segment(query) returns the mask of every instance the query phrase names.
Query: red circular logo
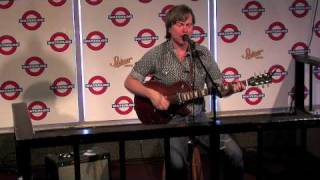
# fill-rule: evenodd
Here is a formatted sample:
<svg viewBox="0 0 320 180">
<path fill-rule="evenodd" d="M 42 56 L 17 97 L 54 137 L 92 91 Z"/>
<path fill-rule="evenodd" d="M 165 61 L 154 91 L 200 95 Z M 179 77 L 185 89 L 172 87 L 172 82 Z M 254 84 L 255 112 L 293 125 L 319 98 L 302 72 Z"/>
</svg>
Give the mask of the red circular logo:
<svg viewBox="0 0 320 180">
<path fill-rule="evenodd" d="M 250 105 L 256 105 L 260 103 L 265 96 L 265 95 L 260 88 L 256 87 L 250 87 L 249 90 L 248 88 L 243 96 L 242 94 L 242 98 L 245 99 L 246 102 Z"/>
<path fill-rule="evenodd" d="M 288 72 L 286 72 L 284 67 L 280 65 L 276 64 L 276 65 L 271 66 L 269 70 L 268 71 L 269 74 L 272 74 L 272 83 L 279 83 L 284 80 L 285 77 L 287 76 Z"/>
<path fill-rule="evenodd" d="M 50 112 L 50 108 L 48 108 L 46 104 L 40 101 L 35 101 L 31 103 L 28 106 L 29 116 L 30 114 L 31 119 L 38 121 L 39 121 L 45 118 L 46 117 L 48 112 Z"/>
<path fill-rule="evenodd" d="M 56 32 L 58 33 L 53 34 L 50 39 L 51 40 L 46 43 L 55 51 L 58 52 L 62 52 L 68 49 L 69 46 L 72 42 L 66 34 L 61 32 Z"/>
<path fill-rule="evenodd" d="M 67 0 L 48 0 L 48 1 L 51 5 L 56 6 L 56 7 L 61 6 L 65 4 Z"/>
<path fill-rule="evenodd" d="M 144 48 L 149 48 L 153 46 L 159 38 L 154 32 L 153 30 L 149 29 L 145 29 L 141 30 L 138 34 L 136 38 L 135 36 L 135 41 L 137 41 L 140 46 Z"/>
<path fill-rule="evenodd" d="M 316 66 L 318 67 L 314 66 L 313 71 L 314 74 L 317 79 L 320 80 L 320 66 Z"/>
<path fill-rule="evenodd" d="M 100 95 L 106 92 L 107 88 L 110 87 L 110 83 L 108 83 L 106 79 L 104 77 L 100 76 L 96 76 L 92 77 L 89 81 L 88 84 L 85 85 L 86 89 L 87 87 L 91 93 L 95 95 Z"/>
<path fill-rule="evenodd" d="M 20 94 L 23 90 L 16 82 L 12 81 L 7 81 L 3 83 L 0 87 L 0 93 L 3 98 L 7 100 L 15 100 Z"/>
<path fill-rule="evenodd" d="M 307 15 L 307 14 L 311 8 L 306 0 L 295 0 L 292 5 L 289 9 L 293 14 L 295 16 L 299 18 L 301 18 Z"/>
<path fill-rule="evenodd" d="M 15 0 L 4 0 L 0 1 L 0 9 L 8 9 L 9 8 L 13 5 L 14 1 Z"/>
<path fill-rule="evenodd" d="M 238 38 L 239 35 L 241 35 L 241 33 L 238 29 L 237 26 L 236 26 L 232 24 L 227 24 L 221 28 L 220 32 L 218 32 L 218 36 L 220 36 L 223 41 L 227 43 L 231 43 L 235 42 Z"/>
<path fill-rule="evenodd" d="M 21 24 L 22 22 L 23 27 L 29 30 L 34 31 L 32 30 L 37 30 L 41 25 L 43 21 L 44 23 L 44 18 L 41 17 L 40 13 L 37 13 L 39 12 L 32 10 L 28 10 L 30 11 L 25 12 L 22 17 L 19 21 Z"/>
<path fill-rule="evenodd" d="M 133 110 L 134 106 L 133 100 L 127 96 L 122 96 L 118 98 L 117 98 L 115 102 L 112 106 L 116 111 L 118 113 L 122 115 L 126 115 L 130 113 Z"/>
<path fill-rule="evenodd" d="M 199 26 L 194 26 L 193 29 L 193 33 L 191 37 L 196 42 L 199 44 L 201 44 L 204 40 L 206 36 L 207 38 L 207 33 L 205 33 L 203 29 Z"/>
<path fill-rule="evenodd" d="M 302 42 L 299 42 L 295 43 L 292 47 L 290 51 L 289 49 L 289 54 L 293 54 L 296 55 L 301 54 L 305 54 L 310 52 L 310 50 L 306 44 Z"/>
<path fill-rule="evenodd" d="M 14 53 L 17 49 L 17 46 L 18 48 L 20 44 L 18 43 L 14 37 L 7 35 L 5 35 L 0 37 L 0 53 L 4 55 L 10 55 Z"/>
<path fill-rule="evenodd" d="M 287 30 L 283 23 L 279 22 L 273 22 L 269 27 L 267 31 L 266 29 L 266 34 L 268 34 L 268 35 L 272 40 L 277 41 L 283 39 L 285 35 L 288 32 L 288 28 Z"/>
<path fill-rule="evenodd" d="M 53 83 L 51 87 L 50 85 L 50 89 L 53 90 L 54 94 L 56 94 L 58 96 L 63 97 L 69 95 L 74 87 L 74 83 L 73 85 L 69 79 L 64 77 L 59 77 L 61 78 L 57 78 Z"/>
<path fill-rule="evenodd" d="M 247 3 L 244 9 L 242 9 L 242 13 L 244 13 L 247 18 L 251 20 L 255 20 L 259 18 L 260 16 L 261 18 L 262 12 L 265 12 L 265 10 L 259 2 L 255 1 L 251 1 Z"/>
<path fill-rule="evenodd" d="M 152 1 L 153 0 L 139 0 L 139 2 L 144 3 L 148 3 Z"/>
<path fill-rule="evenodd" d="M 117 27 L 122 27 L 127 25 L 133 17 L 132 13 L 131 15 L 129 11 L 129 10 L 123 7 L 118 7 L 114 9 L 111 13 L 112 14 L 108 16 L 108 19 L 110 19 L 114 25 L 119 26 Z"/>
<path fill-rule="evenodd" d="M 164 23 L 166 19 L 166 14 L 175 6 L 170 4 L 168 5 L 167 5 L 163 8 L 159 14 L 159 16 L 163 21 Z"/>
<path fill-rule="evenodd" d="M 96 5 L 100 4 L 103 0 L 86 0 L 87 3 L 91 5 Z"/>
<path fill-rule="evenodd" d="M 223 77 L 224 84 L 225 83 L 234 82 L 240 79 L 241 78 L 241 74 L 238 73 L 238 70 L 232 67 L 228 67 L 226 68 L 222 71 Z"/>
<path fill-rule="evenodd" d="M 91 50 L 97 51 L 102 49 L 108 41 L 107 37 L 106 39 L 104 35 L 104 34 L 98 31 L 94 31 L 89 33 L 84 41 Z"/>
<path fill-rule="evenodd" d="M 42 74 L 44 71 L 46 67 L 47 69 L 47 64 L 45 64 L 43 60 L 39 57 L 34 56 L 27 59 L 24 65 L 22 65 L 22 69 L 25 69 L 26 73 L 30 75 L 31 76 L 38 76 Z"/>
</svg>

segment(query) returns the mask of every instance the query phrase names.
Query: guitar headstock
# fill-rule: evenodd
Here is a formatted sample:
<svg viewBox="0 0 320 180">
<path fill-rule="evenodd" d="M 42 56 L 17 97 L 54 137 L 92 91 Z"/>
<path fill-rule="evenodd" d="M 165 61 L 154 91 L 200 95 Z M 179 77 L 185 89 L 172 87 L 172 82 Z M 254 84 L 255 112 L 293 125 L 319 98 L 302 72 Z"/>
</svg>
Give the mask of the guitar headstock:
<svg viewBox="0 0 320 180">
<path fill-rule="evenodd" d="M 247 81 L 247 84 L 251 86 L 258 86 L 272 83 L 272 74 L 268 73 L 263 73 L 265 74 L 261 74 L 250 77 Z"/>
</svg>

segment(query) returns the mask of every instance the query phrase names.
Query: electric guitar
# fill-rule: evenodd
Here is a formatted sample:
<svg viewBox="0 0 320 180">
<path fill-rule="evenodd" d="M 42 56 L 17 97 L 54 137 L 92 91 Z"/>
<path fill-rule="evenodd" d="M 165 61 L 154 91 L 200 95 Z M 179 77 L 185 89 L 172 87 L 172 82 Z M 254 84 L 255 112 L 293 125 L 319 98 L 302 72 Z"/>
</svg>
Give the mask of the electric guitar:
<svg viewBox="0 0 320 180">
<path fill-rule="evenodd" d="M 186 82 L 180 81 L 169 86 L 160 83 L 152 80 L 145 83 L 144 85 L 149 88 L 153 89 L 157 91 L 168 98 L 170 105 L 167 110 L 159 110 L 154 107 L 151 101 L 147 98 L 140 96 L 135 95 L 134 100 L 134 108 L 139 119 L 143 124 L 162 124 L 167 123 L 171 120 L 174 115 L 178 114 L 184 116 L 188 115 L 190 112 L 186 106 L 187 102 L 212 94 L 212 92 L 208 89 L 197 90 L 193 90 Z M 267 73 L 251 77 L 247 80 L 243 80 L 242 83 L 246 86 L 257 86 L 266 84 L 270 84 L 272 81 L 272 75 L 268 73 Z"/>
</svg>

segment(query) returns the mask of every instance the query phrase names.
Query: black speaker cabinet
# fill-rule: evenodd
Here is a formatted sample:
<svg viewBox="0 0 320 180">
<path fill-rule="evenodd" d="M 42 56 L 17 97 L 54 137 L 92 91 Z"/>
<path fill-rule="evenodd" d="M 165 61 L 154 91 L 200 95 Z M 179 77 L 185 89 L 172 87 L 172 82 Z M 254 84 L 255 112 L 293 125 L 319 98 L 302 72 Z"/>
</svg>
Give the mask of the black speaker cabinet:
<svg viewBox="0 0 320 180">
<path fill-rule="evenodd" d="M 110 167 L 110 153 L 102 153 L 98 154 L 92 151 L 86 151 L 80 154 L 80 165 L 81 179 L 86 180 L 111 180 Z M 47 179 L 52 180 L 75 180 L 73 153 L 63 153 L 61 154 L 48 154 L 45 158 L 45 165 L 46 169 Z"/>
</svg>

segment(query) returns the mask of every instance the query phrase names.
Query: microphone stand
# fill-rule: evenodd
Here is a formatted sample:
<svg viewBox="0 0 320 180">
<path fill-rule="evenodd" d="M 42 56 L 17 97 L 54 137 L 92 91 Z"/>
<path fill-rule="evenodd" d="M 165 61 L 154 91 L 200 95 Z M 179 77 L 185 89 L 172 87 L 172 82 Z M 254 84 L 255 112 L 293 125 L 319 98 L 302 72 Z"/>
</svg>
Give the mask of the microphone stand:
<svg viewBox="0 0 320 180">
<path fill-rule="evenodd" d="M 196 62 L 192 60 L 197 58 L 202 67 L 205 71 L 207 76 L 208 76 L 211 83 L 211 87 L 207 87 L 211 92 L 211 96 L 212 106 L 211 104 L 213 117 L 212 116 L 213 126 L 214 128 L 209 135 L 209 148 L 210 166 L 212 171 L 211 178 L 218 179 L 220 178 L 220 174 L 219 172 L 220 167 L 219 163 L 220 155 L 220 134 L 218 131 L 217 127 L 218 123 L 217 122 L 216 101 L 217 90 L 218 88 L 214 82 L 213 79 L 204 64 L 200 57 L 199 51 L 196 50 L 194 42 L 190 40 L 189 42 L 189 46 L 191 53 L 191 61 Z"/>
<path fill-rule="evenodd" d="M 213 80 L 213 79 L 205 66 L 200 57 L 199 51 L 195 49 L 195 44 L 188 43 L 191 45 L 189 45 L 191 53 L 191 61 L 196 62 L 192 59 L 198 59 L 202 67 L 205 71 L 207 76 L 208 76 L 211 83 L 212 87 L 207 87 L 210 88 L 211 99 L 213 104 L 212 105 L 212 110 L 211 108 L 213 115 L 213 122 L 215 125 L 217 120 L 216 115 L 216 102 L 215 104 L 217 92 L 217 87 Z"/>
</svg>

